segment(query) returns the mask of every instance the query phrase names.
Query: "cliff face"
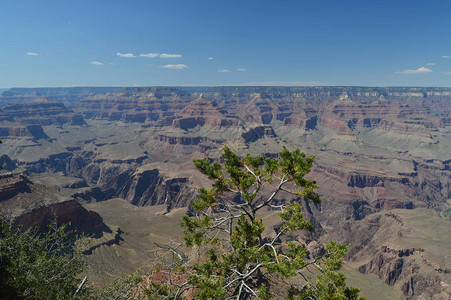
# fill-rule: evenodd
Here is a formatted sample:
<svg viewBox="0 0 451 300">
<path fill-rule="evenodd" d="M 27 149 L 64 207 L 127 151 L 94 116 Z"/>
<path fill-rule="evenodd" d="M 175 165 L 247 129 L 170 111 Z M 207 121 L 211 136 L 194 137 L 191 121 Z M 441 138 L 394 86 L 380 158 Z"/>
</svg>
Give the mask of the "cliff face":
<svg viewBox="0 0 451 300">
<path fill-rule="evenodd" d="M 219 110 L 214 103 L 205 99 L 201 96 L 188 104 L 180 113 L 176 113 L 171 124 L 175 127 L 181 128 L 185 130 L 188 130 L 197 126 L 227 127 L 235 126 L 235 127 L 239 125 L 239 120 L 235 118 L 228 118 L 221 112 Z"/>
<path fill-rule="evenodd" d="M 5 118 L 12 119 L 19 121 L 23 124 L 38 125 L 46 126 L 47 125 L 60 125 L 65 124 L 80 125 L 84 125 L 85 123 L 82 116 L 74 113 L 72 110 L 67 108 L 63 103 L 59 102 L 50 101 L 44 98 L 40 98 L 31 102 L 11 103 L 5 106 L 0 114 L 0 119 Z"/>
<path fill-rule="evenodd" d="M 274 130 L 271 126 L 265 125 L 267 126 L 258 126 L 251 128 L 242 134 L 243 140 L 247 143 L 251 143 L 256 141 L 265 137 L 273 138 L 277 136 Z"/>
<path fill-rule="evenodd" d="M 369 170 L 363 171 L 351 171 L 341 168 L 339 159 L 334 166 L 324 166 L 319 159 L 315 164 L 312 172 L 309 176 L 317 181 L 320 187 L 319 192 L 322 196 L 324 204 L 321 210 L 317 212 L 317 218 L 326 223 L 335 226 L 341 222 L 348 219 L 360 220 L 377 211 L 394 209 L 398 208 L 411 209 L 423 207 L 438 210 L 443 206 L 443 200 L 449 197 L 449 173 L 446 169 L 446 165 L 428 166 L 414 162 L 404 162 L 412 167 L 412 172 L 392 172 L 388 170 L 384 173 Z M 367 161 L 371 160 L 368 156 Z"/>
<path fill-rule="evenodd" d="M 173 88 L 125 88 L 120 91 L 113 93 L 103 94 L 97 94 L 81 100 L 75 109 L 87 118 L 95 118 L 113 120 L 121 120 L 125 122 L 151 122 L 156 121 L 168 116 L 172 116 L 176 112 L 178 112 L 184 108 L 188 102 L 189 97 L 189 93 Z"/>
<path fill-rule="evenodd" d="M 24 125 L 20 123 L 16 122 L 0 122 L 0 136 L 4 139 L 27 138 L 34 140 L 45 139 L 49 138 L 45 133 L 41 125 Z"/>
<path fill-rule="evenodd" d="M 118 195 L 131 203 L 138 206 L 142 206 L 163 204 L 167 205 L 168 210 L 174 207 L 186 207 L 195 197 L 197 192 L 191 185 L 187 178 L 169 178 L 162 173 L 157 169 L 145 170 L 147 169 L 138 169 L 127 181 Z"/>
<path fill-rule="evenodd" d="M 75 200 L 69 200 L 63 202 L 52 204 L 47 206 L 43 206 L 21 215 L 14 220 L 14 224 L 17 226 L 21 225 L 27 228 L 38 225 L 41 228 L 45 228 L 57 215 L 57 222 L 61 224 L 66 224 L 70 223 L 69 229 L 74 229 L 81 233 L 91 233 L 103 230 L 105 226 L 102 219 L 98 213 L 86 210 L 80 203 Z"/>
<path fill-rule="evenodd" d="M 3 173 L 5 174 L 0 174 L 0 201 L 8 199 L 16 195 L 16 194 L 26 192 L 30 190 L 27 184 L 29 181 L 25 175 L 21 174 Z"/>
<path fill-rule="evenodd" d="M 8 173 L 0 175 L 0 209 L 3 216 L 12 219 L 15 226 L 23 226 L 26 228 L 37 226 L 44 229 L 56 216 L 58 223 L 64 224 L 70 223 L 69 229 L 75 229 L 79 232 L 92 233 L 98 233 L 106 229 L 106 227 L 100 215 L 94 212 L 86 210 L 79 202 L 61 195 L 58 190 L 37 184 L 33 184 L 25 175 Z"/>
<path fill-rule="evenodd" d="M 170 208 L 187 206 L 195 197 L 196 191 L 186 177 L 176 177 L 164 175 L 164 172 L 155 167 L 148 170 L 146 166 L 138 167 L 142 163 L 142 159 L 132 160 L 113 160 L 99 159 L 96 153 L 83 151 L 77 151 L 73 153 L 68 152 L 51 156 L 47 159 L 42 159 L 27 166 L 28 171 L 33 173 L 56 172 L 60 172 L 67 176 L 71 176 L 81 178 L 82 182 L 81 186 L 87 185 L 91 188 L 86 189 L 82 192 L 74 192 L 73 198 L 85 201 L 101 201 L 116 197 L 121 197 L 138 206 L 165 204 Z"/>
<path fill-rule="evenodd" d="M 358 270 L 364 274 L 375 274 L 388 285 L 397 287 L 402 291 L 407 299 L 422 299 L 446 294 L 449 289 L 444 284 L 451 271 L 449 263 L 439 258 L 442 253 L 446 253 L 449 241 L 448 237 L 444 240 L 439 238 L 443 234 L 442 230 L 448 227 L 447 221 L 431 214 L 426 210 L 415 210 L 411 211 L 395 210 L 388 213 L 379 213 L 371 215 L 360 221 L 347 222 L 342 227 L 334 229 L 328 234 L 328 238 L 332 238 L 338 241 L 352 244 L 347 259 L 353 265 L 359 265 Z M 421 233 L 422 230 L 426 230 L 428 235 L 426 240 Z M 429 228 L 421 227 L 428 222 Z"/>
<path fill-rule="evenodd" d="M 34 142 L 41 139 L 49 139 L 48 135 L 44 132 L 43 126 L 47 126 L 54 125 L 59 126 L 66 125 L 87 125 L 81 115 L 75 113 L 70 109 L 66 107 L 63 103 L 50 101 L 44 98 L 38 98 L 30 102 L 8 103 L 0 112 L 0 137 L 4 139 L 19 139 L 30 140 Z"/>
</svg>

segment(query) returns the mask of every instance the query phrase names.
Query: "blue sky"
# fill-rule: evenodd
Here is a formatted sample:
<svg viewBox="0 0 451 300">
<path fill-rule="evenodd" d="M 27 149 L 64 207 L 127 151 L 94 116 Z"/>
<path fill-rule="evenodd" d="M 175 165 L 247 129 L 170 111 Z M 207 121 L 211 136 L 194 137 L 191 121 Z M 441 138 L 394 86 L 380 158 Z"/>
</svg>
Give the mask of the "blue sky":
<svg viewBox="0 0 451 300">
<path fill-rule="evenodd" d="M 95 86 L 204 85 L 348 85 L 373 86 L 451 86 L 451 1 L 341 0 L 317 1 L 211 0 L 132 0 L 124 1 L 106 0 L 10 1 L 0 1 L 0 87 L 72 86 L 85 85 Z"/>
</svg>

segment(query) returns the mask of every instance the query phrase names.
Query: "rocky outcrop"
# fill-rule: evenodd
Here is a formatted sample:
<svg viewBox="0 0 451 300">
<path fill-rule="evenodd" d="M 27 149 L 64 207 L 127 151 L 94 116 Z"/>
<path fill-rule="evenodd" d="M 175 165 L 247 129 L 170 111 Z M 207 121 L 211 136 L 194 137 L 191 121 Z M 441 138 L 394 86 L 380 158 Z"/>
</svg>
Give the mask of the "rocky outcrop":
<svg viewBox="0 0 451 300">
<path fill-rule="evenodd" d="M 55 172 L 53 173 L 59 172 L 63 172 L 67 174 L 66 170 L 73 155 L 71 152 L 63 152 L 58 154 L 50 155 L 48 157 L 39 159 L 38 161 L 27 163 L 26 166 L 28 172 L 35 173 L 42 173 L 48 171 Z"/>
<path fill-rule="evenodd" d="M 384 179 L 378 176 L 365 174 L 351 173 L 349 174 L 343 174 L 347 179 L 348 183 L 346 184 L 350 187 L 355 187 L 359 188 L 372 187 L 383 186 L 384 184 Z M 404 179 L 397 179 L 403 183 Z M 394 177 L 392 180 L 396 180 Z"/>
<path fill-rule="evenodd" d="M 226 140 L 215 137 L 212 138 L 200 135 L 182 135 L 179 133 L 175 133 L 167 132 L 169 133 L 155 135 L 152 140 L 148 140 L 145 145 L 147 149 L 151 149 L 152 152 L 167 153 L 171 153 L 174 155 L 182 155 L 191 156 L 195 153 L 206 153 L 209 151 L 220 148 L 226 141 Z"/>
<path fill-rule="evenodd" d="M 265 126 L 258 126 L 251 128 L 242 134 L 242 136 L 246 143 L 251 143 L 265 137 L 274 138 L 277 136 L 272 127 L 268 125 L 263 125 Z"/>
<path fill-rule="evenodd" d="M 392 286 L 399 280 L 403 270 L 404 263 L 405 263 L 403 259 L 392 255 L 387 255 L 383 253 L 378 253 L 368 264 L 360 266 L 359 271 L 364 274 L 368 274 L 370 273 L 375 274 L 387 284 Z"/>
<path fill-rule="evenodd" d="M 319 117 L 318 122 L 318 124 L 329 128 L 334 130 L 340 135 L 344 135 L 353 136 L 355 135 L 349 127 L 347 123 L 344 122 L 339 120 L 322 117 Z"/>
<path fill-rule="evenodd" d="M 176 114 L 172 122 L 172 126 L 186 130 L 188 130 L 197 126 L 204 126 L 206 125 L 214 127 L 225 127 L 238 126 L 240 122 L 237 118 L 230 118 L 224 115 L 219 110 L 214 103 L 205 99 L 201 96 L 188 104 L 180 113 Z"/>
<path fill-rule="evenodd" d="M 386 246 L 382 246 L 378 254 L 374 257 L 366 264 L 359 267 L 359 271 L 364 274 L 370 274 L 368 273 L 376 274 L 380 278 L 387 284 L 392 286 L 403 276 L 407 269 L 409 273 L 414 273 L 418 267 L 414 266 L 415 265 L 406 266 L 406 260 L 402 258 L 405 257 L 424 252 L 424 248 L 420 248 L 402 249 L 398 250 L 392 249 Z"/>
<path fill-rule="evenodd" d="M 218 139 L 212 139 L 205 137 L 195 137 L 179 136 L 175 136 L 157 135 L 155 138 L 156 143 L 161 143 L 160 147 L 176 152 L 182 151 L 187 153 L 191 153 L 196 152 L 204 153 L 209 150 L 218 148 L 222 144 L 224 143 L 224 140 Z M 183 150 L 178 149 L 182 146 Z"/>
<path fill-rule="evenodd" d="M 153 169 L 139 168 L 127 181 L 121 190 L 119 195 L 134 205 L 143 206 L 162 204 L 167 205 L 168 209 L 175 207 L 181 207 L 186 206 L 194 199 L 197 192 L 194 190 L 187 178 L 174 178 L 168 177 L 158 169 Z"/>
<path fill-rule="evenodd" d="M 49 139 L 48 135 L 45 133 L 41 125 L 27 125 L 26 128 L 34 138 L 38 140 L 41 139 Z"/>
<path fill-rule="evenodd" d="M 83 175 L 90 184 L 96 186 L 76 192 L 71 196 L 75 199 L 86 202 L 107 200 L 116 197 L 124 198 L 132 204 L 137 206 L 166 205 L 168 210 L 174 207 L 183 207 L 188 205 L 197 195 L 197 191 L 187 177 L 177 177 L 169 176 L 157 168 L 144 166 L 135 170 L 119 165 L 104 165 L 100 168 L 96 168 L 94 172 L 89 166 L 83 171 Z"/>
<path fill-rule="evenodd" d="M 93 202 L 97 202 L 101 201 L 108 200 L 110 195 L 108 195 L 99 187 L 95 187 L 93 188 L 85 189 L 85 190 L 72 194 L 72 198 L 76 199 L 75 200 L 87 203 Z"/>
<path fill-rule="evenodd" d="M 217 140 L 211 139 L 207 137 L 191 137 L 183 136 L 179 137 L 162 135 L 160 134 L 155 137 L 156 140 L 168 143 L 169 144 L 191 145 L 199 145 L 200 143 L 211 142 L 215 143 L 219 143 L 219 144 L 223 142 L 223 140 Z"/>
<path fill-rule="evenodd" d="M 10 126 L 5 126 L 5 124 L 4 123 L 2 127 L 0 127 L 0 135 L 2 138 L 11 137 L 9 136 L 16 137 L 22 137 L 26 136 L 31 137 L 32 135 L 26 128 L 25 126 L 18 127 L 21 125 L 17 126 L 18 125 L 14 126 L 14 124 L 7 124 Z"/>
<path fill-rule="evenodd" d="M 147 114 L 139 112 L 133 113 L 129 112 L 131 113 L 126 113 L 122 114 L 121 120 L 124 122 L 136 122 L 143 123 L 149 118 Z"/>
<path fill-rule="evenodd" d="M 3 173 L 5 174 L 0 174 L 0 201 L 8 199 L 14 196 L 19 193 L 28 192 L 30 190 L 28 186 L 29 180 L 25 175 L 21 174 Z"/>
<path fill-rule="evenodd" d="M 70 199 L 60 193 L 59 189 L 39 184 L 33 184 L 24 174 L 13 174 L 9 173 L 0 175 L 0 211 L 2 216 L 12 220 L 15 226 L 23 226 L 26 228 L 37 226 L 42 229 L 46 228 L 49 223 L 53 221 L 56 216 L 58 224 L 69 224 L 69 229 L 75 229 L 79 232 L 99 233 L 107 228 L 102 219 L 97 213 L 86 210 L 78 201 Z"/>
<path fill-rule="evenodd" d="M 75 200 L 70 200 L 53 204 L 47 206 L 43 206 L 26 213 L 18 217 L 14 220 L 14 224 L 24 226 L 26 229 L 37 225 L 41 228 L 45 228 L 56 216 L 59 224 L 70 224 L 68 229 L 75 229 L 79 232 L 83 232 L 88 233 L 103 230 L 105 226 L 102 219 L 98 213 L 86 210 L 80 203 Z"/>
<path fill-rule="evenodd" d="M 44 131 L 41 125 L 22 125 L 21 123 L 9 122 L 0 122 L 0 137 L 5 138 L 23 138 L 21 137 L 36 139 L 34 140 L 45 139 L 50 139 Z"/>
<path fill-rule="evenodd" d="M 284 119 L 284 124 L 285 126 L 294 125 L 305 129 L 306 125 L 307 120 L 305 119 L 300 118 L 296 117 L 287 117 L 285 118 Z"/>
<path fill-rule="evenodd" d="M 333 166 L 322 165 L 321 161 L 317 161 L 310 176 L 320 185 L 319 191 L 324 203 L 324 208 L 316 213 L 318 219 L 331 225 L 337 225 L 338 220 L 354 219 L 358 220 L 377 211 L 398 208 L 410 209 L 421 207 L 438 208 L 444 205 L 443 199 L 448 198 L 449 188 L 449 174 L 445 171 L 435 169 L 431 166 L 425 167 L 416 163 L 417 172 L 407 173 L 381 173 L 361 170 L 355 171 L 340 167 L 339 161 Z M 437 178 L 434 182 L 427 178 Z M 446 168 L 442 164 L 439 168 Z"/>
<path fill-rule="evenodd" d="M 438 288 L 447 284 L 442 281 L 440 277 L 436 276 L 425 276 L 421 274 L 412 274 L 410 278 L 405 281 L 401 289 L 403 293 L 407 299 L 426 299 L 426 297 L 433 297 L 433 299 L 442 300 L 448 300 L 451 294 L 445 291 L 440 293 L 437 292 Z"/>
<path fill-rule="evenodd" d="M 257 93 L 247 104 L 240 108 L 237 114 L 240 119 L 246 122 L 255 123 L 266 124 L 270 124 L 272 120 L 278 118 L 282 120 L 286 116 L 290 115 L 290 113 L 279 113 L 276 105 L 272 103 L 269 99 Z"/>
<path fill-rule="evenodd" d="M 375 274 L 388 285 L 393 286 L 398 283 L 401 287 L 401 290 L 407 299 L 424 299 L 424 297 L 430 297 L 434 296 L 434 299 L 440 299 L 440 297 L 447 294 L 446 292 L 441 292 L 443 285 L 443 280 L 439 273 L 421 273 L 426 269 L 420 270 L 420 266 L 416 261 L 419 255 L 415 258 L 403 258 L 409 256 L 424 252 L 423 248 L 415 249 L 407 249 L 387 251 L 388 247 L 384 246 L 379 253 L 370 260 L 370 262 L 359 267 L 359 271 L 364 274 Z"/>
<path fill-rule="evenodd" d="M 432 127 L 426 128 L 424 124 L 412 124 L 411 122 L 405 123 L 393 121 L 391 121 L 383 120 L 379 123 L 378 128 L 386 131 L 390 131 L 403 134 L 417 134 L 429 137 L 431 132 L 431 128 L 434 131 L 438 128 L 429 124 Z"/>
<path fill-rule="evenodd" d="M 334 239 L 340 242 L 351 244 L 347 259 L 355 265 L 359 265 L 358 270 L 364 274 L 375 274 L 388 285 L 393 286 L 402 291 L 407 299 L 419 299 L 440 295 L 444 292 L 446 287 L 440 282 L 446 282 L 446 267 L 447 263 L 440 259 L 435 259 L 433 263 L 425 257 L 432 258 L 440 252 L 435 245 L 428 244 L 426 240 L 417 238 L 418 231 L 411 230 L 416 221 L 409 216 L 404 217 L 397 211 L 373 214 L 360 221 L 348 221 L 339 228 L 335 228 L 328 234 L 328 238 Z M 403 244 L 413 244 L 417 244 L 417 247 L 402 247 Z M 437 229 L 447 228 L 447 224 L 441 224 Z M 418 218 L 427 217 L 421 212 Z M 441 234 L 439 233 L 433 237 L 428 237 L 432 239 Z M 444 250 L 447 245 L 440 245 Z M 390 246 L 393 244 L 398 247 Z"/>
<path fill-rule="evenodd" d="M 318 122 L 318 118 L 319 117 L 315 116 L 308 119 L 302 119 L 298 117 L 290 117 L 284 118 L 284 125 L 287 126 L 294 125 L 298 127 L 302 128 L 306 130 L 315 130 Z"/>
</svg>

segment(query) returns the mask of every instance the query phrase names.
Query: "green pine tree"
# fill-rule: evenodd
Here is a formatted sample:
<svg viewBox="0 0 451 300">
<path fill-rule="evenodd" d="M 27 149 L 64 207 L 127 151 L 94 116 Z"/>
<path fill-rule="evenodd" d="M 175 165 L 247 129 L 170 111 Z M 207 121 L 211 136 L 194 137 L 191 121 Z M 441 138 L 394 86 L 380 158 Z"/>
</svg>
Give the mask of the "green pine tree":
<svg viewBox="0 0 451 300">
<path fill-rule="evenodd" d="M 198 198 L 191 204 L 195 211 L 194 216 L 184 215 L 182 222 L 186 246 L 195 246 L 205 251 L 200 261 L 191 265 L 183 255 L 178 252 L 177 247 L 166 247 L 165 249 L 175 254 L 179 262 L 164 270 L 170 279 L 166 282 L 153 283 L 147 292 L 151 299 L 182 298 L 186 296 L 198 299 L 272 299 L 270 284 L 278 280 L 298 276 L 303 279 L 301 285 L 291 287 L 286 295 L 290 299 L 359 299 L 359 289 L 346 286 L 344 274 L 339 271 L 348 246 L 333 242 L 325 243 L 325 255 L 308 259 L 308 252 L 301 243 L 296 240 L 281 242 L 288 232 L 304 229 L 313 230 L 312 224 L 304 219 L 299 202 L 295 201 L 281 205 L 276 203 L 276 198 L 279 192 L 284 191 L 292 194 L 296 199 L 303 198 L 318 204 L 321 200 L 315 191 L 318 187 L 315 181 L 305 178 L 311 169 L 314 157 L 307 156 L 298 149 L 290 151 L 284 147 L 277 159 L 266 158 L 247 155 L 242 159 L 227 146 L 223 148 L 223 165 L 208 159 L 195 159 L 194 163 L 197 169 L 214 181 L 213 187 L 209 189 L 202 188 Z M 260 216 L 263 209 L 278 209 L 282 224 L 275 235 L 270 237 L 263 236 L 265 225 Z M 308 267 L 316 267 L 318 276 L 312 279 L 302 273 Z"/>
</svg>

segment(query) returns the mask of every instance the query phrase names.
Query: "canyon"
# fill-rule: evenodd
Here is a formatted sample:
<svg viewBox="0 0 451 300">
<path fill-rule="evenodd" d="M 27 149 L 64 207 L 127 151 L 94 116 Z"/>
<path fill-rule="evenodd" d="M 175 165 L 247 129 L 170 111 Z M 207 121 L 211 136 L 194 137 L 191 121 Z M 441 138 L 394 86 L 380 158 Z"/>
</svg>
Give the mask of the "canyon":
<svg viewBox="0 0 451 300">
<path fill-rule="evenodd" d="M 9 89 L 0 96 L 0 161 L 3 172 L 0 176 L 0 209 L 15 218 L 18 224 L 42 223 L 55 213 L 65 222 L 71 222 L 81 231 L 103 235 L 119 226 L 105 207 L 116 201 L 113 210 L 123 217 L 139 209 L 149 213 L 135 213 L 152 226 L 147 232 L 146 241 L 164 239 L 157 221 L 177 227 L 178 221 L 175 217 L 188 210 L 200 187 L 211 183 L 193 167 L 192 159 L 207 157 L 220 161 L 221 146 L 227 145 L 237 153 L 276 157 L 284 145 L 293 150 L 297 147 L 315 158 L 314 168 L 308 176 L 318 183 L 322 203 L 305 205 L 305 215 L 320 228 L 315 233 L 315 240 L 329 237 L 352 245 L 347 260 L 347 265 L 363 277 L 372 274 L 381 280 L 388 290 L 398 291 L 404 298 L 435 297 L 443 300 L 451 291 L 449 250 L 451 242 L 446 236 L 451 221 L 442 215 L 451 205 L 451 88 L 291 87 L 170 87 L 82 88 L 67 88 Z M 120 226 L 126 235 L 92 249 L 90 256 L 102 262 L 114 250 L 125 255 L 121 246 L 139 253 L 145 247 L 136 239 L 140 230 L 137 220 L 132 220 L 132 232 L 127 241 L 127 222 L 123 221 Z M 118 207 L 125 207 L 129 213 L 122 216 Z M 126 272 L 133 271 L 121 265 L 116 267 Z M 278 201 L 291 201 L 287 195 Z"/>
</svg>

